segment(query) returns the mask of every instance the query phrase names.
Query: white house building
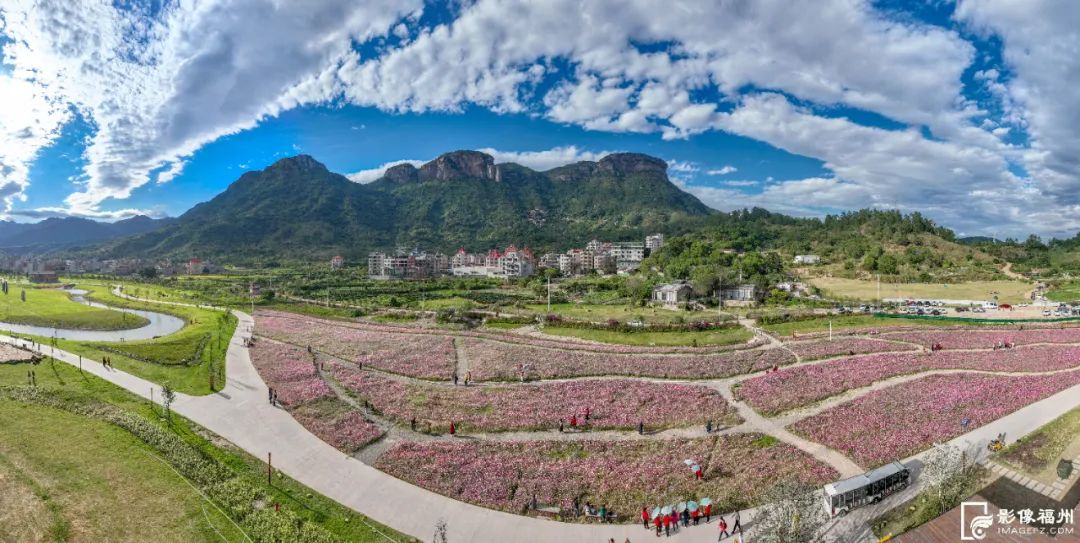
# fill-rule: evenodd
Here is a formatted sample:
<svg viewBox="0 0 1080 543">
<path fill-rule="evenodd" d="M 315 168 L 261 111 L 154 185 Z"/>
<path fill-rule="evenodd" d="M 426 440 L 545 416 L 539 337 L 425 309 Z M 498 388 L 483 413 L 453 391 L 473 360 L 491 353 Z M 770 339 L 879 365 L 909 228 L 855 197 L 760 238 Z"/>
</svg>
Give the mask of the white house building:
<svg viewBox="0 0 1080 543">
<path fill-rule="evenodd" d="M 667 308 L 675 308 L 685 304 L 689 301 L 693 289 L 687 282 L 676 282 L 655 286 L 652 291 L 652 299 L 654 303 L 660 304 Z"/>
<path fill-rule="evenodd" d="M 801 264 L 812 265 L 819 264 L 821 260 L 820 256 L 808 254 L 809 255 L 796 255 L 794 258 L 794 264 Z"/>
</svg>

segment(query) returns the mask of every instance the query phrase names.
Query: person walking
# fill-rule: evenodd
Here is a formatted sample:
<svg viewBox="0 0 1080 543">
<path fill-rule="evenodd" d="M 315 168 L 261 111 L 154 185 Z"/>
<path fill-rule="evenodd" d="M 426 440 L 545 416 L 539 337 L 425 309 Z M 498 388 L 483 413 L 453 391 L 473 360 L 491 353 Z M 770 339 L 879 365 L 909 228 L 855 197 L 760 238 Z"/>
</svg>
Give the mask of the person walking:
<svg viewBox="0 0 1080 543">
<path fill-rule="evenodd" d="M 681 512 L 682 519 L 682 523 L 683 527 L 687 527 L 689 526 L 690 518 L 690 513 L 688 509 L 683 509 L 682 514 Z"/>
<path fill-rule="evenodd" d="M 654 526 L 655 526 L 656 536 L 659 538 L 661 534 L 663 522 L 658 514 L 653 520 Z"/>
<path fill-rule="evenodd" d="M 707 421 L 706 426 L 706 432 L 707 434 L 711 434 L 713 427 L 713 423 L 711 419 Z"/>
<path fill-rule="evenodd" d="M 457 371 L 453 372 L 452 377 L 453 385 L 456 386 L 458 385 L 458 380 L 459 380 L 457 372 L 455 372 Z"/>
<path fill-rule="evenodd" d="M 455 435 L 456 429 L 455 424 L 452 420 L 450 423 L 449 430 L 450 435 Z"/>
<path fill-rule="evenodd" d="M 274 393 L 274 389 L 270 386 L 268 389 L 268 403 L 273 404 Z"/>
<path fill-rule="evenodd" d="M 740 512 L 737 510 L 735 513 L 733 524 L 731 530 L 732 535 L 734 535 L 735 531 L 738 530 L 739 534 L 743 536 L 743 530 L 741 526 Z"/>
<path fill-rule="evenodd" d="M 589 421 L 590 417 L 590 411 L 589 407 L 586 407 L 584 411 L 584 419 L 586 422 Z"/>
<path fill-rule="evenodd" d="M 471 376 L 471 370 L 467 370 L 465 376 L 465 378 L 464 383 L 467 387 L 472 379 Z"/>
<path fill-rule="evenodd" d="M 607 519 L 607 512 L 608 514 L 606 503 L 600 506 L 598 514 L 600 524 L 601 523 L 605 523 Z"/>
<path fill-rule="evenodd" d="M 669 515 L 673 529 L 677 535 L 679 531 L 679 517 L 677 512 L 673 510 Z"/>
<path fill-rule="evenodd" d="M 711 502 L 710 504 L 706 504 L 704 507 L 704 514 L 706 518 L 706 523 L 710 523 L 711 521 Z"/>
<path fill-rule="evenodd" d="M 564 424 L 563 419 L 560 419 L 559 422 L 558 432 L 563 433 L 564 431 Z M 648 526 L 645 527 L 648 528 Z"/>
<path fill-rule="evenodd" d="M 639 435 L 643 435 L 644 431 L 644 426 L 643 421 L 639 421 L 638 430 Z"/>
<path fill-rule="evenodd" d="M 649 512 L 647 507 L 643 507 L 641 514 L 642 519 L 644 528 L 647 530 L 649 529 Z"/>
<path fill-rule="evenodd" d="M 728 526 L 725 519 L 721 516 L 719 522 L 718 527 L 720 534 L 718 540 L 721 541 L 727 537 L 731 537 L 727 530 Z"/>
<path fill-rule="evenodd" d="M 412 417 L 410 421 L 410 425 L 411 431 L 416 431 L 416 424 L 417 422 L 415 417 L 416 416 Z"/>
<path fill-rule="evenodd" d="M 570 419 L 570 424 L 571 428 L 576 428 L 577 424 L 577 419 L 576 414 L 573 414 Z"/>
<path fill-rule="evenodd" d="M 665 534 L 665 537 L 670 537 L 670 528 L 671 520 L 668 515 L 660 515 L 662 516 Z"/>
<path fill-rule="evenodd" d="M 695 471 L 695 476 L 696 480 L 700 480 L 699 481 L 703 479 L 703 474 L 702 469 L 699 465 Z"/>
<path fill-rule="evenodd" d="M 699 522 L 701 513 L 700 509 L 695 509 L 692 513 L 692 517 L 694 527 L 695 526 L 699 525 Z"/>
</svg>

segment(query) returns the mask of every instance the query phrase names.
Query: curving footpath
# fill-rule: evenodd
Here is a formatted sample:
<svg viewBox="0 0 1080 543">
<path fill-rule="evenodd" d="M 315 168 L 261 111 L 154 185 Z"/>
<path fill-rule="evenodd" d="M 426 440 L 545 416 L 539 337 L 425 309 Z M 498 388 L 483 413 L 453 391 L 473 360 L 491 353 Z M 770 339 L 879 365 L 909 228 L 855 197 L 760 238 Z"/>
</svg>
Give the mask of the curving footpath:
<svg viewBox="0 0 1080 543">
<path fill-rule="evenodd" d="M 233 310 L 239 321 L 227 352 L 227 384 L 220 393 L 199 397 L 178 394 L 173 406 L 174 411 L 217 434 L 256 457 L 265 458 L 270 452 L 274 467 L 325 496 L 404 533 L 426 541 L 434 533 L 436 522 L 445 518 L 450 541 L 550 542 L 581 541 L 651 541 L 655 536 L 637 524 L 609 525 L 562 523 L 496 511 L 461 502 L 414 486 L 373 468 L 331 447 L 303 428 L 285 410 L 268 405 L 268 389 L 251 362 L 245 343 L 254 325 L 252 316 Z M 1045 424 L 1074 407 L 1080 400 L 1080 384 L 949 441 L 979 460 L 987 456 L 985 444 L 1003 431 L 1010 442 Z M 875 540 L 865 522 L 917 493 L 918 483 L 875 506 L 862 508 L 830 524 L 826 540 L 844 542 Z M 99 363 L 83 361 L 81 365 L 84 370 L 148 399 L 158 395 L 159 385 L 121 371 L 103 368 Z M 672 536 L 678 542 L 716 541 L 716 524 L 687 528 Z M 37 351 L 78 367 L 82 358 L 70 353 L 38 345 Z M 0 341 L 27 346 L 27 341 L 0 336 Z M 906 460 L 920 466 L 922 453 Z M 753 511 L 743 511 L 743 521 L 751 520 Z"/>
</svg>

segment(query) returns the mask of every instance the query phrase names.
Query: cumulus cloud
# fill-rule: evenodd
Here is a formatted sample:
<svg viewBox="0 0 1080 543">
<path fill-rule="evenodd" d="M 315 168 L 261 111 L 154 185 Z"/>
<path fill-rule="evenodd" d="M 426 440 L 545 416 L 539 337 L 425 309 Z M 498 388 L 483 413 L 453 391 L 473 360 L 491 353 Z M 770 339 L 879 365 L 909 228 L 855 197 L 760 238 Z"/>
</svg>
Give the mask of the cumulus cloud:
<svg viewBox="0 0 1080 543">
<path fill-rule="evenodd" d="M 324 101 L 338 91 L 335 69 L 351 50 L 351 40 L 361 42 L 386 33 L 401 15 L 421 7 L 421 0 L 379 0 L 371 2 L 237 0 L 166 4 L 157 11 L 140 4 L 112 4 L 86 0 L 10 0 L 0 10 L 3 33 L 13 41 L 4 44 L 3 61 L 13 67 L 11 78 L 32 84 L 45 102 L 76 109 L 97 127 L 84 153 L 88 162 L 80 188 L 66 199 L 69 207 L 87 214 L 108 198 L 127 198 L 134 189 L 152 180 L 165 183 L 179 174 L 187 157 L 210 141 L 255 126 L 260 120 L 301 104 Z M 63 115 L 53 113 L 36 127 L 45 133 L 54 132 Z M 9 159 L 17 174 L 34 155 L 23 154 Z M 25 186 L 24 176 L 0 188 L 6 195 Z M 37 150 L 52 140 L 37 138 Z M 13 139 L 5 133 L 4 147 Z"/>
</svg>

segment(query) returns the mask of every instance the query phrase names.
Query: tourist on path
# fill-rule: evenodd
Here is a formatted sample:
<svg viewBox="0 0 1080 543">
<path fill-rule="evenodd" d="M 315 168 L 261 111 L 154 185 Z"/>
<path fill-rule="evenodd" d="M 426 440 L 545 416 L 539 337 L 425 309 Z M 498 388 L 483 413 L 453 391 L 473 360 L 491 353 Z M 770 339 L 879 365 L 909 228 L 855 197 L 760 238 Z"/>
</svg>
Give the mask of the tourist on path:
<svg viewBox="0 0 1080 543">
<path fill-rule="evenodd" d="M 662 529 L 663 523 L 659 515 L 653 519 L 657 537 L 660 537 Z"/>
<path fill-rule="evenodd" d="M 725 519 L 721 516 L 718 527 L 720 533 L 718 541 L 721 541 L 727 537 L 731 537 L 727 530 L 728 526 Z"/>
<path fill-rule="evenodd" d="M 706 426 L 706 433 L 710 435 L 713 429 L 713 424 L 711 419 L 707 421 Z"/>
<path fill-rule="evenodd" d="M 695 476 L 696 480 L 702 480 L 703 478 L 703 474 L 702 470 L 700 466 L 698 466 L 695 472 Z"/>
<path fill-rule="evenodd" d="M 644 528 L 648 530 L 649 528 L 649 513 L 647 508 L 643 507 L 641 514 L 642 519 Z"/>
<path fill-rule="evenodd" d="M 696 527 L 699 523 L 701 513 L 700 509 L 695 509 L 692 513 L 692 514 L 693 523 Z"/>
<path fill-rule="evenodd" d="M 683 527 L 687 527 L 689 526 L 690 518 L 690 513 L 688 509 L 683 509 L 682 513 L 681 514 Z"/>
<path fill-rule="evenodd" d="M 741 526 L 740 511 L 735 511 L 734 521 L 731 529 L 731 533 L 734 534 L 737 529 L 740 535 L 744 534 Z"/>
<path fill-rule="evenodd" d="M 644 426 L 643 421 L 639 421 L 638 430 L 639 435 L 643 435 L 644 431 Z"/>
<path fill-rule="evenodd" d="M 670 537 L 670 530 L 671 520 L 668 515 L 660 515 L 662 516 L 665 534 L 665 537 Z"/>
<path fill-rule="evenodd" d="M 704 507 L 704 514 L 706 518 L 706 523 L 712 522 L 711 521 L 711 502 L 710 504 L 706 504 Z"/>
<path fill-rule="evenodd" d="M 457 386 L 458 384 L 458 380 L 459 380 L 457 372 L 455 370 L 452 375 L 452 379 L 454 386 Z"/>
<path fill-rule="evenodd" d="M 679 529 L 679 520 L 678 513 L 673 510 L 669 515 L 672 526 L 675 532 L 678 533 Z"/>
<path fill-rule="evenodd" d="M 573 414 L 570 419 L 570 424 L 571 428 L 576 428 L 577 424 L 577 419 L 576 414 Z"/>
<path fill-rule="evenodd" d="M 454 422 L 452 421 L 450 422 L 449 431 L 450 435 L 455 435 L 456 428 Z"/>
<path fill-rule="evenodd" d="M 606 522 L 607 518 L 607 512 L 608 514 L 607 508 L 605 504 L 600 507 L 598 514 L 600 523 Z"/>
<path fill-rule="evenodd" d="M 467 370 L 465 376 L 465 378 L 464 383 L 467 387 L 472 379 L 471 376 L 471 370 Z"/>
</svg>

